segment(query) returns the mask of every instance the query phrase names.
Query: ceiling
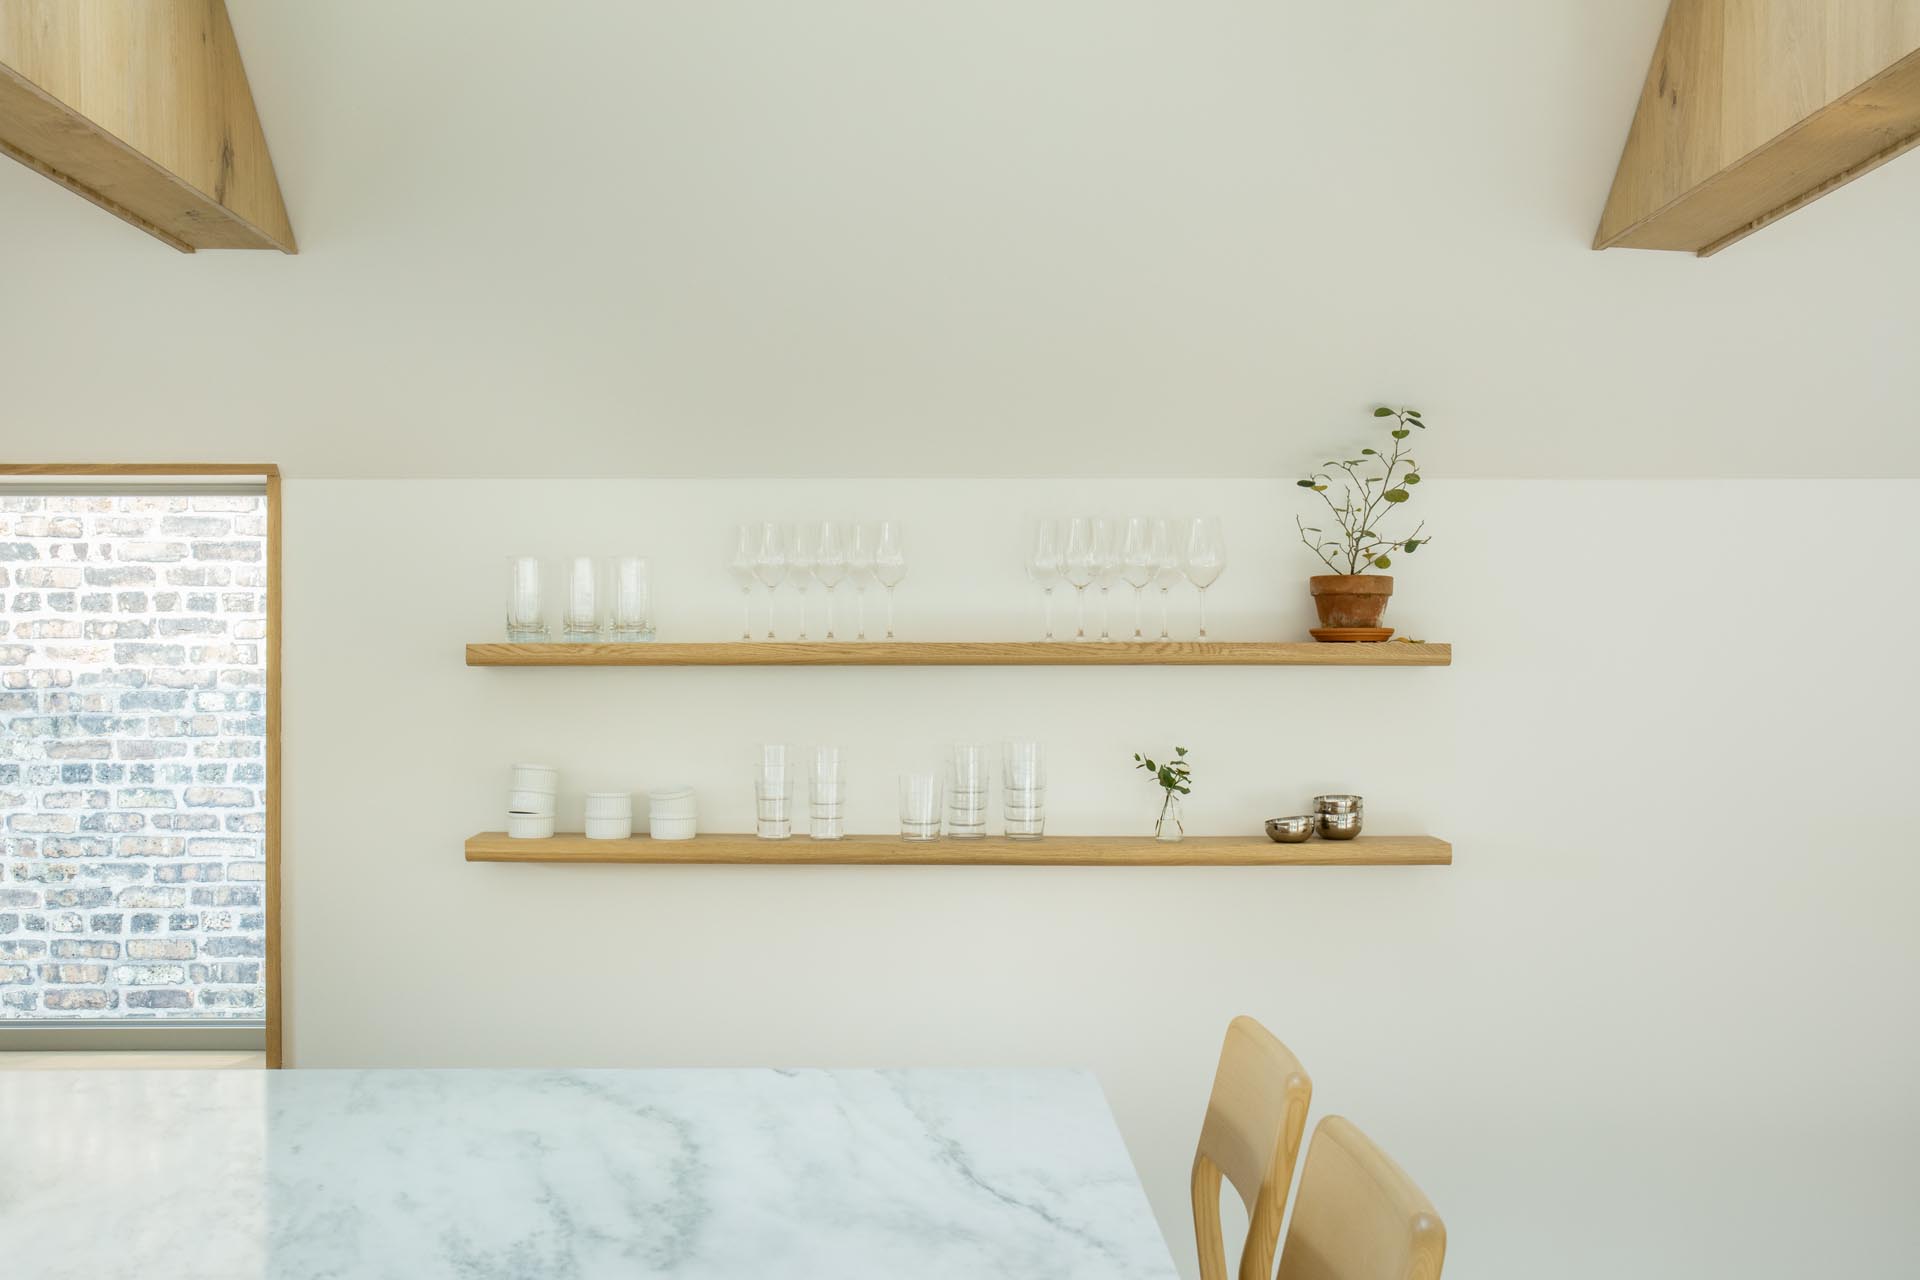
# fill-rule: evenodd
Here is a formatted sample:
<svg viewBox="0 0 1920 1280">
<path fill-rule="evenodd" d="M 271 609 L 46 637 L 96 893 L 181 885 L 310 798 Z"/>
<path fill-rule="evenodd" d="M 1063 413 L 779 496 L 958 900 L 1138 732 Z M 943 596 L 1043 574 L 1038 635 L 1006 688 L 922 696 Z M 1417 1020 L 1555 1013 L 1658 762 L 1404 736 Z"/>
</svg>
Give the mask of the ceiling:
<svg viewBox="0 0 1920 1280">
<path fill-rule="evenodd" d="M 21 167 L 0 162 L 0 460 L 276 460 L 289 475 L 1286 476 L 1367 428 L 1376 400 L 1414 403 L 1432 424 L 1422 470 L 1437 476 L 1920 476 L 1912 353 L 1920 349 L 1920 157 L 1894 162 L 1714 258 L 1588 249 L 1665 6 L 1664 0 L 1473 0 L 1254 5 L 1213 0 L 989 0 L 960 6 L 880 0 L 573 3 L 228 0 L 302 252 L 178 255 Z"/>
</svg>

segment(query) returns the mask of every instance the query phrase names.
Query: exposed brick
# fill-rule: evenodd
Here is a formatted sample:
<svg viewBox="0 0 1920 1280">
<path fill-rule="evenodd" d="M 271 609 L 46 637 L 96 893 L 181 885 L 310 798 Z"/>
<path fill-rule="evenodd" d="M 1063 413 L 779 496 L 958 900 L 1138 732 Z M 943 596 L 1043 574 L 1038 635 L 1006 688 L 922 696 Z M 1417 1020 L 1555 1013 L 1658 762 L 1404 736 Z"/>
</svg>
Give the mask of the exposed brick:
<svg viewBox="0 0 1920 1280">
<path fill-rule="evenodd" d="M 133 939 L 126 944 L 126 954 L 129 960 L 186 960 L 194 958 L 196 947 L 194 941 L 183 939 Z"/>
</svg>

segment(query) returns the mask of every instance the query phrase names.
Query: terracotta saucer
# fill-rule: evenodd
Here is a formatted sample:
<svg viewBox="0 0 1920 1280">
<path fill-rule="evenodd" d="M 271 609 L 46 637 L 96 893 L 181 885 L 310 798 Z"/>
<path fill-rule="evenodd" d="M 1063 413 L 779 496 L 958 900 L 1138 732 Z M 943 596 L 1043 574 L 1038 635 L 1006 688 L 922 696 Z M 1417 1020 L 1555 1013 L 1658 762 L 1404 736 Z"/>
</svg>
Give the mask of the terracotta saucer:
<svg viewBox="0 0 1920 1280">
<path fill-rule="evenodd" d="M 1387 641 L 1393 634 L 1393 628 L 1381 627 L 1354 627 L 1350 628 L 1322 628 L 1310 629 L 1310 635 L 1317 641 L 1331 643 L 1366 643 Z"/>
</svg>

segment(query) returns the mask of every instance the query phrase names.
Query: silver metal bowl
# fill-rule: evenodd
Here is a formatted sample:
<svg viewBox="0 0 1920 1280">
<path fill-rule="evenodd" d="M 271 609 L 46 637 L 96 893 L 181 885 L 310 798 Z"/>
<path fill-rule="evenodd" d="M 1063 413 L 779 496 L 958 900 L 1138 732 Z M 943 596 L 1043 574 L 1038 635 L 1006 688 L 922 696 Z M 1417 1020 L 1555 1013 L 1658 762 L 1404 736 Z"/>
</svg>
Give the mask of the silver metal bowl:
<svg viewBox="0 0 1920 1280">
<path fill-rule="evenodd" d="M 1333 840 L 1346 840 L 1356 838 L 1362 831 L 1362 815 L 1358 813 L 1321 813 L 1316 815 L 1318 832 L 1321 837 Z"/>
<path fill-rule="evenodd" d="M 1364 811 L 1363 796 L 1348 794 L 1328 794 L 1315 797 L 1315 808 L 1318 813 L 1349 814 L 1357 814 Z"/>
<path fill-rule="evenodd" d="M 1277 843 L 1295 843 L 1304 842 L 1312 836 L 1317 828 L 1316 815 L 1310 814 L 1267 819 L 1265 829 L 1270 839 Z"/>
</svg>

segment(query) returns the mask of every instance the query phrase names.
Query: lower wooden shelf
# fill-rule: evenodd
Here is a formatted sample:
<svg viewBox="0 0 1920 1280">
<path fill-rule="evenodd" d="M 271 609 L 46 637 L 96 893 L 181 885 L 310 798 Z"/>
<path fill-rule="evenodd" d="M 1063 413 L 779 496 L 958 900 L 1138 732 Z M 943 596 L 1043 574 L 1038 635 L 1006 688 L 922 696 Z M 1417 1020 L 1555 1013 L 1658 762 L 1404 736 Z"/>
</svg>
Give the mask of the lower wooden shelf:
<svg viewBox="0 0 1920 1280">
<path fill-rule="evenodd" d="M 814 841 L 801 834 L 784 841 L 762 840 L 750 835 L 711 834 L 684 841 L 656 841 L 642 834 L 623 840 L 590 840 L 580 833 L 563 833 L 547 839 L 514 839 L 498 831 L 471 836 L 464 846 L 468 862 L 825 865 L 1293 866 L 1377 866 L 1450 865 L 1451 844 L 1432 836 L 1365 836 L 1349 841 L 1312 840 L 1298 844 L 1277 844 L 1261 836 L 1192 837 L 1169 844 L 1145 837 L 1051 836 L 1035 842 L 1004 839 L 907 841 L 893 835 L 853 835 L 837 841 Z"/>
</svg>

